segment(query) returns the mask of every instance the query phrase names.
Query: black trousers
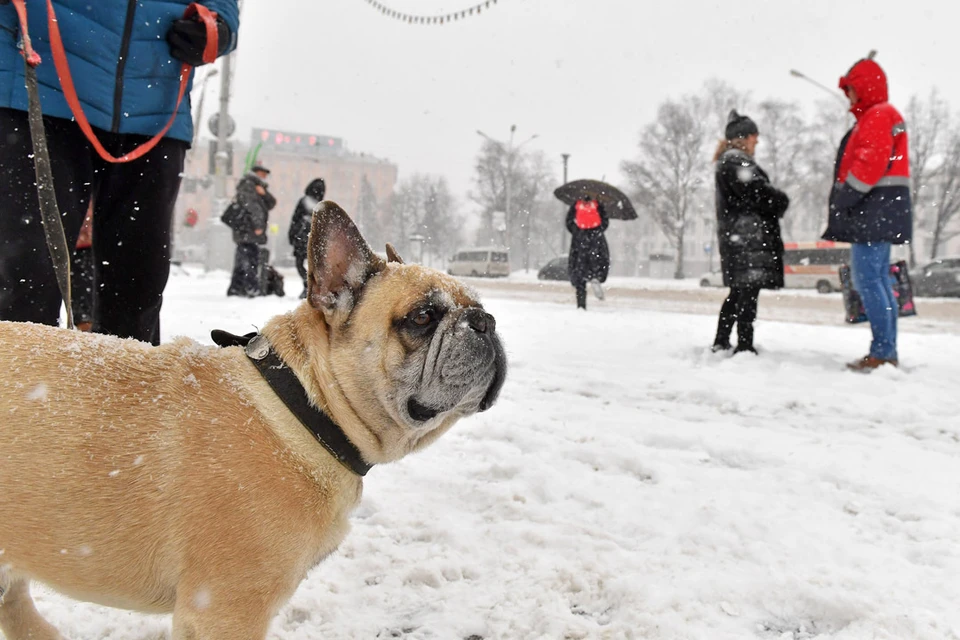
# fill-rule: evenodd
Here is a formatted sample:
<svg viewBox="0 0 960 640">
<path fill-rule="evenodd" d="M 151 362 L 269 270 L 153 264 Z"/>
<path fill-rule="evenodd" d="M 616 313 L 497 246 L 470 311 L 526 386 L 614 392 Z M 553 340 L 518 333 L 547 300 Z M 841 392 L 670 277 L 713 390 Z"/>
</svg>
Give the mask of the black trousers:
<svg viewBox="0 0 960 640">
<path fill-rule="evenodd" d="M 227 296 L 239 296 L 254 297 L 262 294 L 261 277 L 261 253 L 259 245 L 251 243 L 241 243 L 236 245 L 235 258 L 231 281 L 227 292 Z"/>
<path fill-rule="evenodd" d="M 761 289 L 754 287 L 733 287 L 723 304 L 719 316 L 717 332 L 714 345 L 725 346 L 729 345 L 733 326 L 737 324 L 738 347 L 743 348 L 753 348 L 754 329 L 753 324 L 756 319 L 759 293 Z"/>
<path fill-rule="evenodd" d="M 307 253 L 306 248 L 301 252 L 295 250 L 294 254 L 296 266 L 298 273 L 302 279 L 304 292 L 307 288 L 307 277 L 308 273 L 307 268 Z"/>
<path fill-rule="evenodd" d="M 94 263 L 92 247 L 74 249 L 71 262 L 71 297 L 74 320 L 75 324 L 93 323 L 94 273 Z"/>
<path fill-rule="evenodd" d="M 44 118 L 57 200 L 69 247 L 75 245 L 91 196 L 95 199 L 93 222 L 94 287 L 93 308 L 93 331 L 159 344 L 162 295 L 169 276 L 171 223 L 188 143 L 166 137 L 145 156 L 131 163 L 113 164 L 101 160 L 74 122 L 57 118 Z M 0 319 L 58 325 L 61 297 L 42 229 L 29 129 L 26 112 L 0 108 Z M 146 136 L 108 133 L 95 129 L 103 145 L 115 156 L 129 151 L 146 140 Z"/>
</svg>

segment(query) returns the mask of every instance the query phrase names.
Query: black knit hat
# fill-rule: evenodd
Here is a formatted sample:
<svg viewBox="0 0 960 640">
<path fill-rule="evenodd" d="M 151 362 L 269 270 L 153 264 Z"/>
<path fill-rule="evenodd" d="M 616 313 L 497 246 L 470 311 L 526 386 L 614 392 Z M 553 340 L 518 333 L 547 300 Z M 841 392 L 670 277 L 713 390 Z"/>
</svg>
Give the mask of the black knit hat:
<svg viewBox="0 0 960 640">
<path fill-rule="evenodd" d="M 725 136 L 727 140 L 732 140 L 740 138 L 744 138 L 759 133 L 757 126 L 753 120 L 746 116 L 742 116 L 735 110 L 731 110 L 728 116 L 728 120 L 725 130 Z"/>
</svg>

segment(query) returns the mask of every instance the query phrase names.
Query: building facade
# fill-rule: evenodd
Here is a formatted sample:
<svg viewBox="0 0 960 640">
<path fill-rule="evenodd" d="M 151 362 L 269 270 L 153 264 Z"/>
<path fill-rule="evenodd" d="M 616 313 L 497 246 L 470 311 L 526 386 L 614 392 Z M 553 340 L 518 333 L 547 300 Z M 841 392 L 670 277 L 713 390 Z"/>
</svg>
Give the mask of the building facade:
<svg viewBox="0 0 960 640">
<path fill-rule="evenodd" d="M 235 142 L 229 157 L 228 197 L 232 198 L 237 181 L 241 178 L 245 159 L 251 150 L 255 152 L 257 162 L 272 171 L 268 178 L 270 192 L 277 198 L 277 206 L 271 211 L 268 246 L 273 263 L 286 266 L 292 264 L 293 258 L 287 235 L 291 216 L 307 185 L 315 178 L 322 177 L 326 184 L 326 199 L 335 201 L 349 213 L 365 236 L 374 239 L 389 219 L 389 209 L 398 171 L 397 166 L 387 160 L 348 150 L 340 138 L 260 128 L 253 128 L 249 142 Z M 215 232 L 210 227 L 217 225 L 221 211 L 216 210 L 212 164 L 215 147 L 213 141 L 202 140 L 188 153 L 175 218 L 174 241 L 174 259 L 186 262 L 203 262 Z M 192 219 L 197 222 L 192 226 L 185 224 Z"/>
</svg>

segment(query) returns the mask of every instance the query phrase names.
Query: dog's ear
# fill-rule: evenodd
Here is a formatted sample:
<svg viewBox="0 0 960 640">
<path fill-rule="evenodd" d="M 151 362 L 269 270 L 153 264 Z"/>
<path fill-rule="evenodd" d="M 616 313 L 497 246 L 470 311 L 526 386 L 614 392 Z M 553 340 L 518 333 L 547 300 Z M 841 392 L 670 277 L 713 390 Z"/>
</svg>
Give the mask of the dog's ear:
<svg viewBox="0 0 960 640">
<path fill-rule="evenodd" d="M 324 200 L 318 206 L 313 215 L 308 244 L 308 297 L 309 304 L 326 315 L 330 322 L 338 312 L 347 314 L 351 312 L 359 293 L 369 277 L 385 268 L 385 262 L 372 251 L 347 213 L 336 203 Z"/>
<path fill-rule="evenodd" d="M 386 253 L 388 262 L 392 262 L 401 264 L 405 264 L 403 260 L 399 255 L 393 245 L 387 242 L 386 247 Z"/>
</svg>

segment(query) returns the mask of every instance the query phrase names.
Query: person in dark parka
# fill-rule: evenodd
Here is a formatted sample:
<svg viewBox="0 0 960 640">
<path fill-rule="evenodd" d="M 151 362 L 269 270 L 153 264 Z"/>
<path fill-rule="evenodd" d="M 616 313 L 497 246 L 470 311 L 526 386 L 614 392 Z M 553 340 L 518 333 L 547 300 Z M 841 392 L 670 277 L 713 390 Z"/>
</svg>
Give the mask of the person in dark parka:
<svg viewBox="0 0 960 640">
<path fill-rule="evenodd" d="M 240 221 L 233 229 L 233 239 L 236 244 L 235 262 L 231 281 L 227 292 L 228 296 L 256 297 L 262 293 L 260 247 L 267 243 L 267 224 L 269 212 L 276 204 L 276 199 L 268 192 L 266 178 L 270 171 L 258 164 L 238 182 L 236 190 L 236 201 L 240 209 Z"/>
<path fill-rule="evenodd" d="M 609 250 L 604 234 L 610 222 L 603 205 L 595 200 L 587 198 L 576 202 L 568 210 L 566 218 L 566 226 L 572 236 L 568 262 L 568 267 L 571 284 L 576 288 L 577 308 L 586 309 L 586 284 L 592 281 L 597 296 L 602 299 L 603 294 L 600 284 L 606 280 L 609 271 L 610 259 Z"/>
<path fill-rule="evenodd" d="M 754 333 L 753 323 L 756 317 L 759 292 L 763 289 L 778 289 L 784 286 L 783 263 L 783 245 L 779 222 L 789 206 L 789 196 L 771 185 L 767 175 L 754 161 L 754 152 L 759 136 L 758 128 L 751 119 L 732 110 L 729 115 L 725 133 L 715 155 L 716 210 L 719 247 L 724 285 L 730 287 L 730 292 L 721 308 L 713 351 L 731 349 L 730 339 L 733 327 L 737 325 L 738 343 L 734 353 L 747 351 L 756 353 L 753 343 Z"/>
<path fill-rule="evenodd" d="M 288 240 L 293 247 L 296 267 L 303 282 L 303 290 L 300 296 L 301 300 L 306 297 L 307 287 L 307 270 L 306 266 L 308 239 L 311 226 L 313 212 L 325 196 L 325 183 L 323 178 L 316 178 L 306 187 L 304 196 L 298 201 L 290 223 L 288 234 Z"/>
</svg>

